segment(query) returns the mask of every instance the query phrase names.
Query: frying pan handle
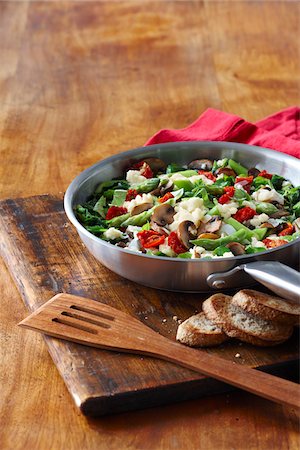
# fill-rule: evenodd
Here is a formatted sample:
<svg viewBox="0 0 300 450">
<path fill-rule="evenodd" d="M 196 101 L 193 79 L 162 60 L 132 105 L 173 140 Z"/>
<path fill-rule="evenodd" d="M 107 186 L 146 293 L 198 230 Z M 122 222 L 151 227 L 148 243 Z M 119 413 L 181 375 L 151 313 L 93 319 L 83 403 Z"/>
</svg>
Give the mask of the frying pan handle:
<svg viewBox="0 0 300 450">
<path fill-rule="evenodd" d="M 244 271 L 250 275 L 257 281 L 273 291 L 278 295 L 282 297 L 293 301 L 299 304 L 300 302 L 300 273 L 290 267 L 279 262 L 263 261 L 258 261 L 254 262 L 243 264 Z"/>
<path fill-rule="evenodd" d="M 230 279 L 239 271 L 243 270 L 253 278 L 280 296 L 293 301 L 298 304 L 300 303 L 300 273 L 293 269 L 279 262 L 269 261 L 257 261 L 244 264 L 235 267 L 231 270 L 226 272 L 215 273 L 208 276 L 207 281 L 210 286 L 216 289 L 223 289 L 231 287 Z"/>
</svg>

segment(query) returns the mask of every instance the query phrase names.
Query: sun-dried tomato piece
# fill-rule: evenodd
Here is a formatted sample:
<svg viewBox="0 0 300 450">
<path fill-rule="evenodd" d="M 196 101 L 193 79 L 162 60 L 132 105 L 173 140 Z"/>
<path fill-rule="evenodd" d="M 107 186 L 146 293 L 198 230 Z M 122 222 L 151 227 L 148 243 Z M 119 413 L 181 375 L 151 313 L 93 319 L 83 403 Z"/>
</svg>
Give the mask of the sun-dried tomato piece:
<svg viewBox="0 0 300 450">
<path fill-rule="evenodd" d="M 294 230 L 294 226 L 289 222 L 285 223 L 287 224 L 282 224 L 284 225 L 284 229 L 280 232 L 279 231 L 278 236 L 284 236 L 293 234 Z"/>
<path fill-rule="evenodd" d="M 174 198 L 174 195 L 170 192 L 167 193 L 157 201 L 161 202 L 159 203 L 163 203 L 165 202 L 171 198 Z"/>
<path fill-rule="evenodd" d="M 219 203 L 222 204 L 228 203 L 230 200 L 234 195 L 235 190 L 233 186 L 228 186 L 224 187 L 224 192 L 225 192 L 218 200 Z"/>
<path fill-rule="evenodd" d="M 117 217 L 119 216 L 127 213 L 128 212 L 126 208 L 122 207 L 115 206 L 111 206 L 108 210 L 106 215 L 105 218 L 107 220 L 114 219 L 112 218 Z"/>
<path fill-rule="evenodd" d="M 281 239 L 273 239 L 267 238 L 262 241 L 267 248 L 275 248 L 284 245 L 288 243 L 288 241 Z"/>
<path fill-rule="evenodd" d="M 214 176 L 212 172 L 203 170 L 198 170 L 198 174 L 200 175 L 204 175 L 207 178 L 214 182 L 216 181 L 216 177 Z"/>
<path fill-rule="evenodd" d="M 141 244 L 144 248 L 150 248 L 157 247 L 162 244 L 163 244 L 165 240 L 165 236 L 153 230 L 144 230 L 137 233 L 138 239 L 140 240 Z"/>
<path fill-rule="evenodd" d="M 252 183 L 253 181 L 253 176 L 250 176 L 246 177 L 236 177 L 235 182 L 236 183 L 241 183 L 245 182 L 245 184 Z"/>
<path fill-rule="evenodd" d="M 253 209 L 249 207 L 243 207 L 237 211 L 237 213 L 232 216 L 234 219 L 242 223 L 243 222 L 251 219 L 256 215 L 256 211 Z"/>
<path fill-rule="evenodd" d="M 168 244 L 172 249 L 175 253 L 179 254 L 181 253 L 185 253 L 187 250 L 178 237 L 177 233 L 172 231 L 168 237 Z"/>
<path fill-rule="evenodd" d="M 139 170 L 141 175 L 149 179 L 149 178 L 153 178 L 153 172 L 149 165 L 145 161 L 141 161 L 134 164 L 133 163 L 132 169 L 135 170 Z"/>
<path fill-rule="evenodd" d="M 134 199 L 138 195 L 138 191 L 134 189 L 129 189 L 127 192 L 126 196 L 125 201 L 130 201 Z"/>
<path fill-rule="evenodd" d="M 265 170 L 261 171 L 258 175 L 259 176 L 267 179 L 271 179 L 273 175 L 269 173 Z"/>
</svg>

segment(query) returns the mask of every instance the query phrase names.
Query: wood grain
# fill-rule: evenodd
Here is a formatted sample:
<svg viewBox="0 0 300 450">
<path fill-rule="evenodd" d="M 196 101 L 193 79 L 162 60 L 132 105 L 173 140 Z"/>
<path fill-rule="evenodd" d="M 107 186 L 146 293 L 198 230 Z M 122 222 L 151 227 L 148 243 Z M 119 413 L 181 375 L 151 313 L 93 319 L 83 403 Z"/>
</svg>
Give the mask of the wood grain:
<svg viewBox="0 0 300 450">
<path fill-rule="evenodd" d="M 300 407 L 299 385 L 286 380 L 243 365 L 238 365 L 233 361 L 227 361 L 224 357 L 219 357 L 202 349 L 192 349 L 163 336 L 127 313 L 97 300 L 61 292 L 53 297 L 23 320 L 18 325 L 24 328 L 75 343 L 119 353 L 137 354 L 141 356 L 149 356 L 171 362 L 183 367 L 241 389 L 283 405 L 292 407 L 299 411 Z M 95 403 L 95 397 L 86 400 Z M 124 330 L 126 330 L 126 340 L 124 336 Z M 157 395 L 153 391 L 153 396 Z"/>
<path fill-rule="evenodd" d="M 72 226 L 68 223 L 63 209 L 62 198 L 45 195 L 19 199 L 11 199 L 0 202 L 0 250 L 16 282 L 22 296 L 30 311 L 34 311 L 57 293 L 64 292 L 98 300 L 131 315 L 171 340 L 175 340 L 178 323 L 172 317 L 183 320 L 200 310 L 202 302 L 208 295 L 175 293 L 152 289 L 136 284 L 118 276 L 101 265 L 84 247 Z M 88 415 L 98 415 L 142 408 L 171 402 L 176 388 L 176 401 L 197 397 L 229 389 L 217 381 L 163 361 L 126 354 L 112 354 L 106 351 L 93 349 L 47 337 L 46 341 L 51 355 L 77 405 Z M 232 341 L 205 351 L 218 355 L 222 358 L 252 367 L 267 367 L 269 371 L 274 371 L 297 360 L 299 352 L 298 335 L 296 331 L 291 339 L 280 346 L 264 349 Z M 235 355 L 242 352 L 243 358 L 236 360 Z"/>
<path fill-rule="evenodd" d="M 206 108 L 212 106 L 239 114 L 250 120 L 257 120 L 279 109 L 299 102 L 299 2 L 273 2 L 233 1 L 179 2 L 170 0 L 166 2 L 134 1 L 106 2 L 0 2 L 0 162 L 0 189 L 2 198 L 63 191 L 74 176 L 89 165 L 104 157 L 121 150 L 141 145 L 153 133 L 162 127 L 183 127 L 192 121 Z M 25 309 L 5 266 L 1 263 L 0 287 L 2 294 L 0 313 L 1 318 L 0 373 L 1 392 L 0 445 L 5 449 L 39 448 L 102 449 L 122 448 L 151 449 L 155 448 L 226 449 L 299 449 L 298 418 L 291 409 L 275 406 L 270 409 L 269 403 L 246 394 L 222 395 L 182 404 L 98 420 L 87 421 L 78 414 L 40 337 L 32 334 L 25 339 L 15 324 L 24 317 Z"/>
</svg>

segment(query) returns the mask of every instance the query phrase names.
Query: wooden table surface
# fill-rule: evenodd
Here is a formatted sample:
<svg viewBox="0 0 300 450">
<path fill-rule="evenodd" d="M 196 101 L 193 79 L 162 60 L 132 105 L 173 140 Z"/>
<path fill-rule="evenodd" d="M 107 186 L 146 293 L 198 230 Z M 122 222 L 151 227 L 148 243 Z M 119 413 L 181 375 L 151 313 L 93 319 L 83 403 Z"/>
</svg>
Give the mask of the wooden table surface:
<svg viewBox="0 0 300 450">
<path fill-rule="evenodd" d="M 254 121 L 285 107 L 299 103 L 299 60 L 300 2 L 278 1 L 129 1 L 67 2 L 0 2 L 0 141 L 1 157 L 0 172 L 1 198 L 29 196 L 35 194 L 63 192 L 75 175 L 98 160 L 114 153 L 141 145 L 157 130 L 164 127 L 181 128 L 194 120 L 209 106 L 237 114 Z M 1 304 L 0 313 L 1 332 L 0 341 L 0 449 L 147 449 L 299 449 L 298 416 L 294 411 L 244 393 L 236 392 L 164 407 L 97 419 L 86 419 L 76 409 L 39 335 L 19 329 L 16 324 L 27 314 L 18 292 L 3 262 L 0 263 Z"/>
</svg>

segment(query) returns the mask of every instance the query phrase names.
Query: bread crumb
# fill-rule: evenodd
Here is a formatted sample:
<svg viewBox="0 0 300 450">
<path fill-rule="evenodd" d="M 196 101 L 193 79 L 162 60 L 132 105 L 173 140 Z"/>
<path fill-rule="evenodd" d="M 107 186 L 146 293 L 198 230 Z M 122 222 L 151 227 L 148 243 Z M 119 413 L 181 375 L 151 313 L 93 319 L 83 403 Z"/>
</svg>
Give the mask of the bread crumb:
<svg viewBox="0 0 300 450">
<path fill-rule="evenodd" d="M 147 320 L 148 318 L 149 317 L 145 316 L 144 319 Z"/>
<path fill-rule="evenodd" d="M 181 318 L 180 320 L 179 318 L 177 322 L 179 323 L 177 324 L 179 324 L 183 323 L 182 322 Z"/>
<path fill-rule="evenodd" d="M 241 358 L 241 354 L 240 353 L 236 353 L 235 356 L 235 358 Z"/>
<path fill-rule="evenodd" d="M 167 321 L 167 319 L 165 318 L 161 321 L 164 323 L 168 322 Z"/>
<path fill-rule="evenodd" d="M 175 314 L 173 317 L 174 322 L 175 321 L 179 320 L 178 319 L 178 318 Z"/>
</svg>

